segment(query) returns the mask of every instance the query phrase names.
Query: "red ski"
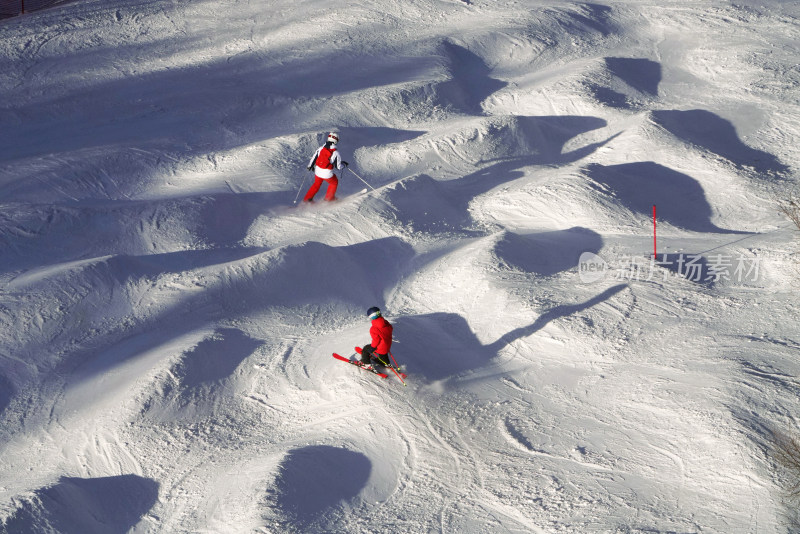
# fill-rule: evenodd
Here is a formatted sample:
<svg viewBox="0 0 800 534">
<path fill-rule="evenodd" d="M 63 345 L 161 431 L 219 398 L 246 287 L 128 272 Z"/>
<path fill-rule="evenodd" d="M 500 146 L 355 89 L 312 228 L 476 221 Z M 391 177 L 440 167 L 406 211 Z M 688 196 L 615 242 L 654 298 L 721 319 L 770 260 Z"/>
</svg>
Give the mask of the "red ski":
<svg viewBox="0 0 800 534">
<path fill-rule="evenodd" d="M 388 374 L 382 373 L 371 367 L 367 367 L 363 365 L 360 361 L 353 361 L 336 353 L 332 353 L 333 357 L 337 359 L 348 363 L 356 366 L 362 369 L 362 370 L 370 372 L 384 379 L 388 378 Z"/>
</svg>

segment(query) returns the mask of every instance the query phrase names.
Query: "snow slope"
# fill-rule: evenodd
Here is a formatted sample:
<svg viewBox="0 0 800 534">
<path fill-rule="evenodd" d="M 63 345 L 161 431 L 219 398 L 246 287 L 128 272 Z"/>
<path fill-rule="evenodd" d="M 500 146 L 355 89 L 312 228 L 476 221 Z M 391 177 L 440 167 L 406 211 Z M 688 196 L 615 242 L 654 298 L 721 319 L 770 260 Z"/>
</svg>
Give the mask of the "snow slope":
<svg viewBox="0 0 800 534">
<path fill-rule="evenodd" d="M 308 0 L 80 0 L 0 23 L 0 473 L 0 532 L 459 532 L 786 532 L 788 511 L 768 451 L 773 431 L 800 432 L 797 231 L 777 213 L 776 202 L 796 186 L 800 141 L 799 4 L 774 0 L 602 0 L 590 3 L 552 0 L 345 0 L 324 7 Z M 366 308 L 378 304 L 395 327 L 394 356 L 407 368 L 408 387 L 361 372 L 329 357 L 368 342 Z M 340 150 L 355 172 L 345 172 L 336 204 L 292 207 L 309 183 L 306 161 L 331 128 L 341 132 Z M 658 256 L 652 259 L 652 205 L 658 208 Z M 588 272 L 585 257 L 606 270 Z"/>
</svg>

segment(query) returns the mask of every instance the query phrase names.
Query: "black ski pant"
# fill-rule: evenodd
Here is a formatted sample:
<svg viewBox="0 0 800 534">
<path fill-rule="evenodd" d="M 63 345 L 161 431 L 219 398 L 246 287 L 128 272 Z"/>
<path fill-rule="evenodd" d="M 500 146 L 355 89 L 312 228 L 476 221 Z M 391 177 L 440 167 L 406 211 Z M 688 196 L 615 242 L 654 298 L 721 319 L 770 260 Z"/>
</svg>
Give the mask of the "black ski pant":
<svg viewBox="0 0 800 534">
<path fill-rule="evenodd" d="M 376 349 L 370 345 L 368 345 L 362 348 L 361 356 L 361 360 L 363 364 L 370 364 L 372 359 L 376 359 L 378 363 L 385 366 L 389 366 L 389 358 L 388 354 L 380 354 L 375 352 Z"/>
</svg>

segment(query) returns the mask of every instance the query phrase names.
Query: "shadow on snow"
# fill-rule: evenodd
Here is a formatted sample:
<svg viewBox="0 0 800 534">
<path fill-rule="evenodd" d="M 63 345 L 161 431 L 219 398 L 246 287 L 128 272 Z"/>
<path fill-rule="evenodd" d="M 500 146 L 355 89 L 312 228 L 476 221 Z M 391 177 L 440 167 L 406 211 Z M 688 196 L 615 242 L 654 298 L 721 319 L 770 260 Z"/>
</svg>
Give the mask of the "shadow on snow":
<svg viewBox="0 0 800 534">
<path fill-rule="evenodd" d="M 662 72 L 660 63 L 650 60 L 642 58 L 607 57 L 604 61 L 610 73 L 617 77 L 634 89 L 652 96 L 657 96 L 658 92 L 658 87 L 662 77 Z"/>
<path fill-rule="evenodd" d="M 3 526 L 7 532 L 20 533 L 57 532 L 65 534 L 111 534 L 128 532 L 158 500 L 158 482 L 131 474 L 100 478 L 81 478 L 63 477 L 55 485 L 35 491 L 31 498 L 18 501 L 20 505 Z"/>
<path fill-rule="evenodd" d="M 394 321 L 397 344 L 393 353 L 400 364 L 407 364 L 414 374 L 422 375 L 429 381 L 443 380 L 484 366 L 504 348 L 515 341 L 534 334 L 551 322 L 577 313 L 597 305 L 609 299 L 624 289 L 627 284 L 619 284 L 582 303 L 557 306 L 544 312 L 530 325 L 512 330 L 490 344 L 484 345 L 479 341 L 466 321 L 460 315 L 445 313 L 437 313 L 415 316 L 401 317 Z"/>
<path fill-rule="evenodd" d="M 585 168 L 586 175 L 595 182 L 594 188 L 610 202 L 617 203 L 639 216 L 652 217 L 652 205 L 657 204 L 657 218 L 679 228 L 700 232 L 731 233 L 745 233 L 737 231 L 719 228 L 711 222 L 712 209 L 699 182 L 689 176 L 653 162 L 640 162 L 608 166 L 592 164 Z"/>
<path fill-rule="evenodd" d="M 437 84 L 436 91 L 444 103 L 448 103 L 457 110 L 473 115 L 479 115 L 483 113 L 481 103 L 493 93 L 505 87 L 508 83 L 489 77 L 491 70 L 480 57 L 467 49 L 450 41 L 445 41 L 442 45 L 444 54 L 448 61 L 451 80 Z"/>
<path fill-rule="evenodd" d="M 74 380 L 81 381 L 103 374 L 123 363 L 185 334 L 220 320 L 229 321 L 272 308 L 291 308 L 336 301 L 360 310 L 363 302 L 373 302 L 402 275 L 403 269 L 413 255 L 413 249 L 398 238 L 390 237 L 342 247 L 333 247 L 317 242 L 309 242 L 273 250 L 249 249 L 255 254 L 245 255 L 242 249 L 178 252 L 142 258 L 112 258 L 107 262 L 91 267 L 91 276 L 81 274 L 80 279 L 93 287 L 92 295 L 98 294 L 105 299 L 121 299 L 123 305 L 129 297 L 126 291 L 119 291 L 119 281 L 133 286 L 143 280 L 151 280 L 174 270 L 183 270 L 199 264 L 212 264 L 217 260 L 232 261 L 231 266 L 224 266 L 202 292 L 187 291 L 177 302 L 153 315 L 139 320 L 134 327 L 120 326 L 85 344 L 78 351 L 70 346 L 69 356 L 59 362 L 59 375 L 75 373 Z M 228 364 L 221 366 L 199 363 L 196 369 L 187 369 L 187 379 L 194 386 L 211 379 L 219 372 L 227 375 L 254 350 L 256 342 L 237 330 L 225 328 L 199 348 L 200 352 L 184 357 L 207 361 L 222 346 L 233 350 Z M 319 264 L 326 265 L 326 277 L 319 277 Z M 116 308 L 113 301 L 101 303 L 103 308 Z M 64 305 L 85 306 L 85 301 L 69 305 L 67 300 Z M 57 280 L 52 284 L 61 285 L 63 281 Z"/>
<path fill-rule="evenodd" d="M 530 146 L 531 155 L 504 159 L 463 177 L 442 183 L 440 187 L 463 209 L 467 209 L 470 202 L 476 197 L 498 186 L 522 177 L 526 174 L 521 169 L 527 166 L 562 165 L 574 162 L 586 157 L 613 139 L 614 137 L 564 153 L 563 148 L 568 141 L 581 134 L 607 126 L 606 120 L 594 117 L 574 116 L 554 116 L 550 117 L 523 117 L 519 118 L 520 132 Z"/>
<path fill-rule="evenodd" d="M 536 274 L 542 276 L 551 276 L 568 270 L 578 265 L 581 254 L 585 252 L 598 253 L 602 247 L 603 243 L 602 237 L 594 231 L 579 226 L 564 230 L 525 234 L 521 234 L 505 231 L 494 247 L 494 252 L 498 258 L 511 267 L 523 272 Z"/>
<path fill-rule="evenodd" d="M 660 63 L 641 58 L 607 57 L 604 60 L 609 79 L 600 78 L 599 82 L 594 79 L 586 82 L 587 88 L 600 103 L 612 107 L 623 109 L 635 109 L 658 95 L 658 88 L 662 78 L 662 69 Z"/>
<path fill-rule="evenodd" d="M 10 403 L 12 397 L 14 393 L 11 383 L 6 377 L 0 374 L 0 415 Z"/>
<path fill-rule="evenodd" d="M 324 446 L 309 446 L 289 451 L 281 465 L 274 489 L 268 492 L 293 526 L 302 530 L 307 531 L 328 512 L 335 510 L 337 506 L 354 499 L 365 486 L 372 469 L 371 461 L 363 454 L 340 448 Z"/>
<path fill-rule="evenodd" d="M 213 412 L 213 404 L 226 394 L 220 386 L 227 379 L 232 376 L 241 363 L 261 346 L 262 342 L 251 338 L 239 330 L 231 328 L 222 328 L 215 331 L 213 336 L 202 341 L 194 348 L 183 353 L 176 363 L 170 367 L 169 380 L 162 388 L 158 388 L 158 398 L 153 398 L 148 404 L 148 411 L 163 411 L 169 408 L 177 409 L 183 417 L 196 413 L 206 414 Z M 172 416 L 178 415 L 173 412 Z"/>
<path fill-rule="evenodd" d="M 654 111 L 652 115 L 655 122 L 680 139 L 684 141 L 714 153 L 740 167 L 750 167 L 760 173 L 783 174 L 789 171 L 789 167 L 780 162 L 778 158 L 766 152 L 749 147 L 740 140 L 732 123 L 711 112 L 704 110 L 695 109 L 686 111 L 670 110 Z"/>
</svg>

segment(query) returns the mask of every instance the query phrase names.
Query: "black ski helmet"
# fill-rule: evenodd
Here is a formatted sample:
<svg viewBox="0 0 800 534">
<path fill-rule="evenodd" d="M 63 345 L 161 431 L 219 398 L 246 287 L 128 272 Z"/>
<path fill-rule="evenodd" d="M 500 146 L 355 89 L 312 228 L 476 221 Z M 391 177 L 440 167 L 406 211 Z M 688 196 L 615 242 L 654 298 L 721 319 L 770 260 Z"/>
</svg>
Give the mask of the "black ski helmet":
<svg viewBox="0 0 800 534">
<path fill-rule="evenodd" d="M 367 314 L 369 318 L 374 320 L 375 319 L 379 317 L 381 317 L 381 312 L 379 308 L 373 306 L 367 310 Z"/>
</svg>

